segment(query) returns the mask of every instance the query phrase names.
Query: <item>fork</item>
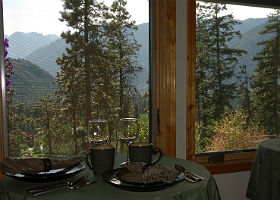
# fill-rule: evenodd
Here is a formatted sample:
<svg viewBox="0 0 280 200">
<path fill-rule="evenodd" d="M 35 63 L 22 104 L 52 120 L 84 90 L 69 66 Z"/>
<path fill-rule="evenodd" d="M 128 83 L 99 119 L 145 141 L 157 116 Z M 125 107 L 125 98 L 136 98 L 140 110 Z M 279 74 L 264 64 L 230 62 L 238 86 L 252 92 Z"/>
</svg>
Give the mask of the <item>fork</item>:
<svg viewBox="0 0 280 200">
<path fill-rule="evenodd" d="M 36 196 L 50 192 L 62 189 L 70 189 L 72 190 L 81 188 L 81 187 L 86 185 L 90 183 L 92 183 L 95 181 L 90 181 L 86 178 L 89 176 L 82 176 L 77 180 L 73 182 L 68 181 L 64 183 L 60 183 L 52 185 L 43 186 L 36 188 L 28 190 L 33 196 Z"/>
</svg>

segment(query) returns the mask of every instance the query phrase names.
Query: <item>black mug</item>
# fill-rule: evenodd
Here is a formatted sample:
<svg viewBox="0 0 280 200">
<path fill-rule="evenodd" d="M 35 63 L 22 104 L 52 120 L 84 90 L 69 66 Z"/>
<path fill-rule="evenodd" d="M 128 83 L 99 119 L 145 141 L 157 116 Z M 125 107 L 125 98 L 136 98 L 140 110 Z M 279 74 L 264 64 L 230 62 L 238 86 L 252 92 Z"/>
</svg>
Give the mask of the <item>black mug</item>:
<svg viewBox="0 0 280 200">
<path fill-rule="evenodd" d="M 131 143 L 133 144 L 129 144 L 128 148 L 129 152 L 129 161 L 132 162 L 144 162 L 152 165 L 159 161 L 162 155 L 162 151 L 157 147 L 154 149 L 152 144 L 150 143 Z M 159 154 L 158 158 L 152 161 L 152 156 L 158 154 L 159 152 Z"/>
<path fill-rule="evenodd" d="M 87 165 L 93 172 L 96 178 L 102 178 L 102 176 L 104 173 L 113 169 L 115 156 L 115 148 L 112 146 L 106 145 L 103 145 L 99 146 L 95 146 L 92 148 L 91 148 L 90 152 L 86 154 L 85 161 Z"/>
</svg>

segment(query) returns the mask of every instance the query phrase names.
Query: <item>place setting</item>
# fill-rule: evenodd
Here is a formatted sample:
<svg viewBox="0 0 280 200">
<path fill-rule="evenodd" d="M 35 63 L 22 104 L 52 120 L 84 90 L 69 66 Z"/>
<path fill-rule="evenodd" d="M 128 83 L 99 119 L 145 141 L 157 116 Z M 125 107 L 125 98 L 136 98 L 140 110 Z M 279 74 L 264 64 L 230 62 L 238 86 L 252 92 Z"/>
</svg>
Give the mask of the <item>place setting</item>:
<svg viewBox="0 0 280 200">
<path fill-rule="evenodd" d="M 170 187 L 184 181 L 190 184 L 194 184 L 205 180 L 204 178 L 188 170 L 183 166 L 177 163 L 170 165 L 165 165 L 161 161 L 164 156 L 161 149 L 148 142 L 141 142 L 137 140 L 139 135 L 139 125 L 137 118 L 120 118 L 119 128 L 117 140 L 128 148 L 125 154 L 118 154 L 115 147 L 111 145 L 109 140 L 107 120 L 101 119 L 96 119 L 89 121 L 89 128 L 88 141 L 90 146 L 89 152 L 82 156 L 61 159 L 43 158 L 6 159 L 0 162 L 0 170 L 5 175 L 14 179 L 25 182 L 35 183 L 38 185 L 29 189 L 26 191 L 33 196 L 37 196 L 63 189 L 72 190 L 77 190 L 93 183 L 108 184 L 119 189 L 138 192 L 148 192 L 162 190 Z M 76 175 L 83 171 L 82 175 Z M 93 176 L 94 174 L 94 178 L 88 178 Z"/>
<path fill-rule="evenodd" d="M 119 137 L 120 141 L 127 145 L 128 151 L 126 155 L 126 161 L 120 162 L 119 167 L 113 168 L 116 160 L 115 147 L 107 144 L 108 138 L 105 131 L 100 128 L 106 126 L 94 126 L 92 135 L 96 138 L 91 140 L 92 148 L 85 158 L 86 165 L 93 171 L 95 177 L 99 180 L 124 190 L 140 192 L 144 192 L 161 190 L 172 186 L 184 180 L 185 180 L 189 183 L 194 183 L 204 181 L 204 178 L 200 176 L 187 171 L 183 166 L 174 163 L 174 168 L 169 167 L 159 163 L 163 154 L 159 148 L 154 148 L 153 144 L 146 142 L 136 142 L 139 134 L 139 125 L 136 118 L 122 118 L 120 121 L 120 130 Z M 99 123 L 106 120 L 99 120 Z"/>
<path fill-rule="evenodd" d="M 6 158 L 0 162 L 0 171 L 4 173 L 4 175 L 8 176 L 15 179 L 22 181 L 38 183 L 47 182 L 51 182 L 66 179 L 80 172 L 85 169 L 85 165 L 83 163 L 83 157 L 77 157 L 73 158 L 65 159 L 36 158 L 32 158 L 14 159 Z"/>
<path fill-rule="evenodd" d="M 13 159 L 7 158 L 0 162 L 0 170 L 4 175 L 22 182 L 33 183 L 32 185 L 38 185 L 27 190 L 32 196 L 37 196 L 51 192 L 63 189 L 67 189 L 76 190 L 80 188 L 91 184 L 96 182 L 96 180 L 91 180 L 86 176 L 82 176 L 78 178 L 75 176 L 75 180 L 72 182 L 73 176 L 81 172 L 86 168 L 83 160 L 85 159 L 81 156 L 77 157 L 64 159 L 37 158 L 33 158 Z"/>
</svg>

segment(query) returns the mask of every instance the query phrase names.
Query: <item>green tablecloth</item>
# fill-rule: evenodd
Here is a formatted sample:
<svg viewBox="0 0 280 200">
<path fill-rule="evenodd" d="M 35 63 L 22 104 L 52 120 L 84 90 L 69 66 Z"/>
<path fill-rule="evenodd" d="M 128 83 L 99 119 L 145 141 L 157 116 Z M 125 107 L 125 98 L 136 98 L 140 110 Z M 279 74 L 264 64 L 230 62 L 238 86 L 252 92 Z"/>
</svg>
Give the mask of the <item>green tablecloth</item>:
<svg viewBox="0 0 280 200">
<path fill-rule="evenodd" d="M 256 154 L 251 172 L 246 195 L 249 198 L 253 200 L 280 200 L 280 139 L 270 139 L 264 141 L 259 144 Z"/>
<path fill-rule="evenodd" d="M 0 200 L 30 200 L 34 199 L 51 200 L 117 200 L 123 200 L 127 199 L 132 200 L 181 200 L 185 199 L 190 200 L 221 200 L 214 180 L 206 168 L 193 162 L 175 158 L 163 156 L 159 163 L 173 168 L 175 163 L 181 164 L 190 170 L 205 177 L 206 181 L 193 184 L 188 183 L 187 181 L 183 181 L 175 185 L 163 190 L 151 192 L 139 192 L 125 191 L 102 181 L 89 185 L 78 190 L 69 190 L 65 189 L 49 193 L 36 197 L 32 197 L 26 190 L 36 187 L 39 184 L 23 182 L 4 176 L 4 177 L 0 184 Z M 84 174 L 89 174 L 91 178 L 95 178 L 92 173 L 87 167 L 86 169 L 73 177 L 71 178 L 74 179 Z M 124 155 L 118 155 L 116 159 L 115 166 L 118 167 L 121 162 L 125 160 L 126 156 Z"/>
</svg>

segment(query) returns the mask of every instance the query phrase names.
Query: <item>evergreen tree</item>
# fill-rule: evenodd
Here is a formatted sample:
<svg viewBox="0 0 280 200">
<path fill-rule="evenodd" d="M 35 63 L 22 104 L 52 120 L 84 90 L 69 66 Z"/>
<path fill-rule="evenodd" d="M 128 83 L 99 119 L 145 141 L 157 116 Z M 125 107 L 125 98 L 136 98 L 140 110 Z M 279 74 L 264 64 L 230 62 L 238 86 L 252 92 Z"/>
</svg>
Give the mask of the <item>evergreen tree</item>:
<svg viewBox="0 0 280 200">
<path fill-rule="evenodd" d="M 197 35 L 196 40 L 196 120 L 198 129 L 197 134 L 201 137 L 200 144 L 203 148 L 207 142 L 207 138 L 211 137 L 215 120 L 219 120 L 227 109 L 232 109 L 236 85 L 233 80 L 235 67 L 238 63 L 238 57 L 245 53 L 243 50 L 229 48 L 228 43 L 231 40 L 235 37 L 241 37 L 240 32 L 235 30 L 234 26 L 240 23 L 234 19 L 232 14 L 223 15 L 222 12 L 226 10 L 226 5 L 214 3 L 197 3 L 197 12 L 196 31 Z"/>
<path fill-rule="evenodd" d="M 246 52 L 242 50 L 229 48 L 228 43 L 231 40 L 235 37 L 241 37 L 240 31 L 234 29 L 234 25 L 240 24 L 236 19 L 235 21 L 232 14 L 221 15 L 221 13 L 227 9 L 225 4 L 210 3 L 209 8 L 211 11 L 210 18 L 206 20 L 209 22 L 207 29 L 205 31 L 209 32 L 211 40 L 209 44 L 208 49 L 211 53 L 211 61 L 209 66 L 208 64 L 208 69 L 210 73 L 210 80 L 212 88 L 213 88 L 212 93 L 213 117 L 215 119 L 219 119 L 224 112 L 226 108 L 231 109 L 232 107 L 232 102 L 235 98 L 234 94 L 236 89 L 236 85 L 233 80 L 235 67 L 238 63 L 238 57 Z"/>
<path fill-rule="evenodd" d="M 238 49 L 233 49 L 228 47 L 228 42 L 235 37 L 242 37 L 239 31 L 234 30 L 234 26 L 240 23 L 233 19 L 233 14 L 222 15 L 222 12 L 226 10 L 226 5 L 214 3 L 205 3 L 203 4 L 197 3 L 197 14 L 196 31 L 197 35 L 196 40 L 196 117 L 197 126 L 199 130 L 198 133 L 201 139 L 201 146 L 204 147 L 207 142 L 207 138 L 211 137 L 214 123 L 215 120 L 219 120 L 227 108 L 231 110 L 233 101 L 235 97 L 236 85 L 233 80 L 235 67 L 238 63 L 237 57 L 246 52 Z"/>
<path fill-rule="evenodd" d="M 280 123 L 279 114 L 279 108 L 280 104 L 279 97 L 279 84 L 280 54 L 280 10 L 276 9 L 274 14 L 270 14 L 268 17 L 268 24 L 266 25 L 264 30 L 259 33 L 263 35 L 268 34 L 273 35 L 268 39 L 257 44 L 262 46 L 262 50 L 258 53 L 254 59 L 257 61 L 257 65 L 253 79 L 253 87 L 254 111 L 254 115 L 256 120 L 262 128 L 264 128 L 267 134 L 279 134 Z"/>
<path fill-rule="evenodd" d="M 240 108 L 242 113 L 245 114 L 246 118 L 246 126 L 248 126 L 252 120 L 252 102 L 251 97 L 250 82 L 251 80 L 248 74 L 246 65 L 242 65 L 241 67 L 240 65 L 240 71 L 238 75 L 237 74 L 238 86 L 237 95 L 239 96 L 240 102 Z"/>
<path fill-rule="evenodd" d="M 198 3 L 196 5 L 197 10 L 196 21 L 196 120 L 197 126 L 196 124 L 197 133 L 196 131 L 197 136 L 199 135 L 201 139 L 199 140 L 200 146 L 205 146 L 206 144 L 205 138 L 207 138 L 211 131 L 209 127 L 213 121 L 209 120 L 213 117 L 213 107 L 211 97 L 211 92 L 212 88 L 209 76 L 209 71 L 208 69 L 211 61 L 211 53 L 209 50 L 208 46 L 210 42 L 210 36 L 208 31 L 206 31 L 209 23 L 208 19 L 210 15 L 208 6 Z"/>
<path fill-rule="evenodd" d="M 43 137 L 42 142 L 47 145 L 45 146 L 48 151 L 47 153 L 49 157 L 52 157 L 53 155 L 53 137 L 54 135 L 52 131 L 52 120 L 54 113 L 52 102 L 52 100 L 50 96 L 46 96 L 46 97 L 40 99 L 40 102 L 35 106 L 40 117 L 39 116 L 36 120 L 36 125 L 38 132 L 39 135 L 37 137 L 41 135 Z"/>
<path fill-rule="evenodd" d="M 129 13 L 125 7 L 128 1 L 124 0 L 115 0 L 111 6 L 110 11 L 106 17 L 108 22 L 104 27 L 105 33 L 108 38 L 108 45 L 107 47 L 110 52 L 111 57 L 113 62 L 112 65 L 114 71 L 117 75 L 116 79 L 118 83 L 119 100 L 118 100 L 120 109 L 119 112 L 119 118 L 128 117 L 131 111 L 131 95 L 135 93 L 136 89 L 133 85 L 132 81 L 135 76 L 137 72 L 141 71 L 143 69 L 136 63 L 136 54 L 140 46 L 136 40 L 135 41 L 134 33 L 137 29 L 135 22 L 130 19 L 131 17 Z"/>
<path fill-rule="evenodd" d="M 61 66 L 61 71 L 57 75 L 57 80 L 56 82 L 59 88 L 55 93 L 60 97 L 64 97 L 61 101 L 62 106 L 60 111 L 66 118 L 66 123 L 70 123 L 73 131 L 74 154 L 78 154 L 78 140 L 77 127 L 81 124 L 80 119 L 82 119 L 82 110 L 83 112 L 81 101 L 82 103 L 82 84 L 81 80 L 83 80 L 79 71 L 80 66 L 78 57 L 77 53 L 73 53 L 74 49 L 67 49 L 67 55 L 63 54 L 61 57 L 57 59 L 57 64 Z M 69 121 L 66 116 L 71 116 Z"/>
<path fill-rule="evenodd" d="M 108 120 L 110 135 L 112 135 L 116 125 L 116 121 L 124 117 L 135 117 L 137 116 L 132 116 L 134 107 L 133 102 L 134 97 L 138 94 L 136 87 L 133 84 L 133 80 L 137 72 L 141 71 L 143 69 L 138 64 L 136 60 L 136 55 L 140 46 L 136 40 L 135 41 L 134 33 L 137 29 L 135 22 L 130 19 L 131 17 L 125 7 L 128 1 L 124 0 L 115 0 L 112 4 L 103 24 L 106 43 L 105 49 L 105 53 L 108 57 L 110 67 L 107 73 L 111 75 L 110 77 L 104 76 L 109 78 L 105 84 L 108 89 L 107 101 L 111 101 L 111 114 L 112 117 Z M 121 150 L 122 152 L 123 146 L 122 145 Z"/>
<path fill-rule="evenodd" d="M 85 111 L 84 123 L 87 129 L 88 127 L 88 123 L 92 116 L 92 86 L 94 83 L 95 78 L 94 69 L 98 67 L 100 63 L 98 59 L 102 48 L 100 40 L 100 24 L 102 12 L 105 8 L 104 5 L 99 3 L 95 0 L 83 0 L 79 1 L 73 0 L 64 0 L 64 11 L 61 12 L 61 21 L 66 22 L 66 24 L 70 29 L 70 30 L 61 34 L 61 36 L 71 47 L 73 51 L 77 53 L 79 64 L 75 66 L 78 69 L 77 72 L 81 78 L 80 82 L 82 86 L 83 98 L 84 99 L 83 103 Z"/>
</svg>

